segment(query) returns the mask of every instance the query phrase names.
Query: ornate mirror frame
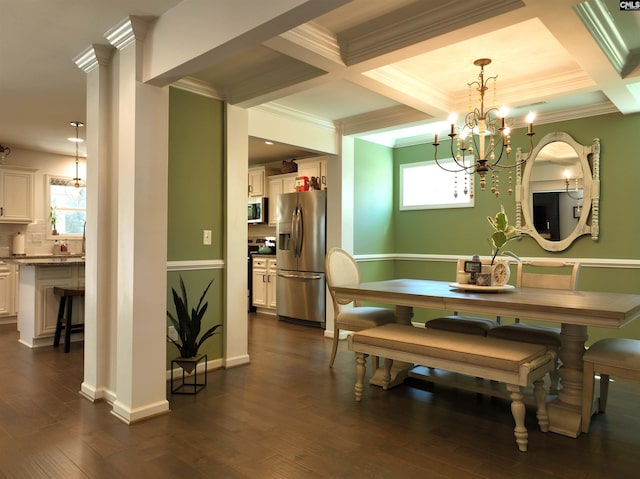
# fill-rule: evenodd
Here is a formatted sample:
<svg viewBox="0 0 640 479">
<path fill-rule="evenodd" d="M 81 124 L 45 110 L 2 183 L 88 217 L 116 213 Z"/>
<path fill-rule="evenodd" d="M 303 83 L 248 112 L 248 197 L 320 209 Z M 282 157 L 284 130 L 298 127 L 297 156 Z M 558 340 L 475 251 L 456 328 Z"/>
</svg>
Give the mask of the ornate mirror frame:
<svg viewBox="0 0 640 479">
<path fill-rule="evenodd" d="M 534 239 L 545 250 L 555 252 L 562 251 L 568 248 L 579 236 L 590 234 L 593 240 L 597 240 L 599 235 L 600 164 L 600 140 L 596 138 L 589 147 L 578 143 L 568 134 L 563 132 L 553 132 L 544 136 L 532 151 L 530 157 L 522 167 L 518 165 L 517 172 L 516 197 L 516 227 Z M 583 174 L 583 202 L 581 212 L 576 226 L 570 234 L 558 241 L 554 241 L 544 238 L 533 225 L 533 193 L 531 183 L 532 170 L 538 155 L 543 148 L 553 142 L 563 142 L 569 144 L 577 154 Z M 519 148 L 516 153 L 517 162 L 521 162 L 526 156 Z M 592 224 L 586 224 L 590 216 Z"/>
</svg>

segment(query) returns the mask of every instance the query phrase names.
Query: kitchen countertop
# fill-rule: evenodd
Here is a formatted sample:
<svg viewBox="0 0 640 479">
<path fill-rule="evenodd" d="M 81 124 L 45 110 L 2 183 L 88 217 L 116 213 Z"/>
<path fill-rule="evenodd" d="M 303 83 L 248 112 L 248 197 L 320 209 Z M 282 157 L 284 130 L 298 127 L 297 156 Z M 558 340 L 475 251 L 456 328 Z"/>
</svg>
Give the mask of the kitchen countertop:
<svg viewBox="0 0 640 479">
<path fill-rule="evenodd" d="M 6 257 L 0 258 L 0 261 L 9 262 L 20 265 L 49 265 L 72 264 L 85 264 L 85 257 L 81 255 L 76 255 L 68 254 L 66 255 L 41 255 L 19 256 Z"/>
</svg>

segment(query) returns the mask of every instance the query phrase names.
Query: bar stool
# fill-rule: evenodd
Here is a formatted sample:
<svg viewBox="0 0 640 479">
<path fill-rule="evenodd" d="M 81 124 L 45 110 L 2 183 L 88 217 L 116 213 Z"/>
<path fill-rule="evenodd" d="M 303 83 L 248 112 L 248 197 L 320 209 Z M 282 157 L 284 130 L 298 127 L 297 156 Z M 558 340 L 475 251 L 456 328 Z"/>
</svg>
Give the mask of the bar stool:
<svg viewBox="0 0 640 479">
<path fill-rule="evenodd" d="M 72 324 L 72 315 L 74 298 L 80 298 L 84 297 L 85 293 L 84 287 L 73 288 L 67 287 L 54 287 L 53 292 L 56 296 L 60 296 L 60 300 L 53 346 L 55 347 L 59 346 L 62 330 L 63 328 L 65 332 L 65 337 L 64 352 L 67 353 L 70 351 L 70 339 L 71 333 L 80 332 L 84 332 L 84 324 Z M 65 315 L 65 305 L 66 307 L 66 318 Z"/>
</svg>

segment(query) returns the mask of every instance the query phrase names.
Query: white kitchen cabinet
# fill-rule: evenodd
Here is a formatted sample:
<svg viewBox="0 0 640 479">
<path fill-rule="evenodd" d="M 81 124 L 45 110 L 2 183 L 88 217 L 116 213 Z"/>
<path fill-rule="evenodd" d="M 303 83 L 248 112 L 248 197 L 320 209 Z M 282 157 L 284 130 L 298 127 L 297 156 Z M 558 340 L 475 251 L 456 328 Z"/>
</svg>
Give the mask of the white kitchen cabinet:
<svg viewBox="0 0 640 479">
<path fill-rule="evenodd" d="M 35 170 L 26 168 L 14 167 L 0 167 L 0 223 L 31 223 L 34 219 L 34 184 Z"/>
<path fill-rule="evenodd" d="M 315 177 L 319 178 L 320 185 L 323 190 L 327 188 L 327 158 L 311 158 L 309 159 L 296 160 L 298 167 L 297 176 Z"/>
<path fill-rule="evenodd" d="M 52 345 L 54 337 L 60 298 L 53 293 L 54 287 L 78 287 L 84 285 L 84 264 L 70 262 L 63 265 L 39 264 L 20 264 L 20 290 L 18 312 L 18 329 L 20 333 L 20 342 L 31 348 Z M 78 323 L 84 322 L 84 297 L 78 303 L 74 302 L 72 323 Z M 83 339 L 83 335 L 75 334 L 71 336 L 71 341 L 78 341 Z"/>
<path fill-rule="evenodd" d="M 295 188 L 297 173 L 292 173 L 288 174 L 284 174 L 271 176 L 269 178 L 269 226 L 275 226 L 277 221 L 277 199 L 280 194 L 285 193 L 295 192 Z"/>
<path fill-rule="evenodd" d="M 253 291 L 252 304 L 257 310 L 271 314 L 275 314 L 276 304 L 276 270 L 277 264 L 275 258 L 267 257 L 253 256 L 253 262 L 252 277 Z"/>
<path fill-rule="evenodd" d="M 15 315 L 14 296 L 14 282 L 13 265 L 4 262 L 0 262 L 0 317 L 6 317 Z"/>
<path fill-rule="evenodd" d="M 265 196 L 265 187 L 266 171 L 265 167 L 258 167 L 254 168 L 250 168 L 248 171 L 248 193 L 249 197 L 256 197 Z"/>
</svg>

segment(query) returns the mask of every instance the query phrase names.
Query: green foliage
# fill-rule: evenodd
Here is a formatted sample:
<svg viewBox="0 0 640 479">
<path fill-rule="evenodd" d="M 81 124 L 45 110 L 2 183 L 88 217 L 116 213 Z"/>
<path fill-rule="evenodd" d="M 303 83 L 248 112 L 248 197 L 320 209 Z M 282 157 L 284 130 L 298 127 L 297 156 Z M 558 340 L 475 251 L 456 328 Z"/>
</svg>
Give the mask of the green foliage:
<svg viewBox="0 0 640 479">
<path fill-rule="evenodd" d="M 180 282 L 181 296 L 172 288 L 174 303 L 176 311 L 176 316 L 172 315 L 167 309 L 167 316 L 176 330 L 180 339 L 180 343 L 167 336 L 169 342 L 175 345 L 183 358 L 189 358 L 197 356 L 200 346 L 208 339 L 214 335 L 221 324 L 217 324 L 210 328 L 198 339 L 201 330 L 202 320 L 208 308 L 208 302 L 203 302 L 206 295 L 213 282 L 213 278 L 209 283 L 202 294 L 196 307 L 189 311 L 188 299 L 186 289 L 182 278 L 180 275 Z"/>
<path fill-rule="evenodd" d="M 493 265 L 496 257 L 499 254 L 510 256 L 519 261 L 519 257 L 510 251 L 501 251 L 501 249 L 507 242 L 520 236 L 521 231 L 513 226 L 509 225 L 507 216 L 502 205 L 501 206 L 501 211 L 496 214 L 495 218 L 488 216 L 487 219 L 494 229 L 494 232 L 487 240 L 491 248 L 492 256 L 492 260 L 491 264 Z"/>
</svg>

